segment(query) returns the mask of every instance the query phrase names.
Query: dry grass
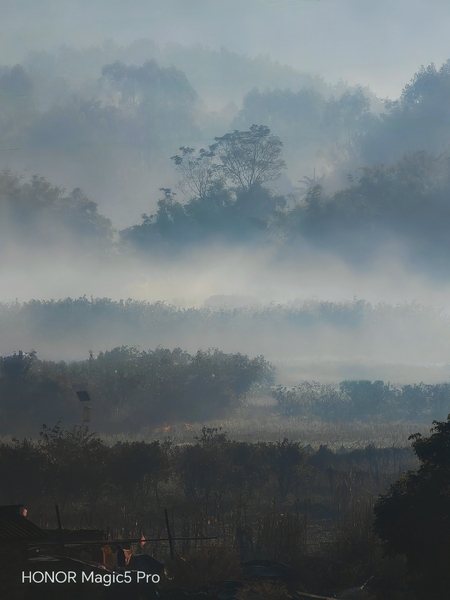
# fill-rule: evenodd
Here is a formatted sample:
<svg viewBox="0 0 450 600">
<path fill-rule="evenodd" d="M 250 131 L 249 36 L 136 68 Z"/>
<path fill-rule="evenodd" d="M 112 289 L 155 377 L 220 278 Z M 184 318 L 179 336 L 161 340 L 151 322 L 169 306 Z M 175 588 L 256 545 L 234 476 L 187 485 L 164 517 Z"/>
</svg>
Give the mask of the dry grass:
<svg viewBox="0 0 450 600">
<path fill-rule="evenodd" d="M 363 448 L 371 444 L 378 448 L 397 447 L 410 447 L 408 437 L 414 432 L 429 433 L 430 423 L 394 422 L 375 421 L 367 422 L 355 421 L 351 422 L 328 423 L 291 417 L 288 420 L 272 414 L 270 407 L 261 407 L 257 410 L 237 418 L 223 419 L 199 423 L 173 423 L 167 431 L 150 430 L 137 435 L 106 435 L 101 437 L 109 444 L 127 440 L 148 442 L 170 438 L 176 444 L 194 443 L 196 436 L 200 436 L 202 427 L 219 428 L 228 433 L 229 439 L 246 442 L 269 441 L 280 441 L 286 437 L 292 441 L 298 441 L 305 445 L 309 444 L 316 449 L 322 444 L 335 451 L 343 445 L 348 449 Z"/>
</svg>

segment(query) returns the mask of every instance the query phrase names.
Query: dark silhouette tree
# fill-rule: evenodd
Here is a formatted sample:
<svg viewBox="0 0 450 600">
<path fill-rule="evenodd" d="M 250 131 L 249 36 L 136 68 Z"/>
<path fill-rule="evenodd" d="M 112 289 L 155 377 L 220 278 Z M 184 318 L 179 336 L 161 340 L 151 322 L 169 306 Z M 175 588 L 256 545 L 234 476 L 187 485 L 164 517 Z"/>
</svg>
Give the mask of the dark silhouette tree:
<svg viewBox="0 0 450 600">
<path fill-rule="evenodd" d="M 23 353 L 23 351 L 19 350 L 18 355 L 15 351 L 11 356 L 1 357 L 0 362 L 4 376 L 15 378 L 23 377 L 29 370 L 36 355 L 35 350 L 28 353 Z"/>
<path fill-rule="evenodd" d="M 395 483 L 391 486 L 387 494 L 380 496 L 375 506 L 375 531 L 384 542 L 388 553 L 406 556 L 410 575 L 410 581 L 420 597 L 446 597 L 450 584 L 450 572 L 448 568 L 450 560 L 450 414 L 446 422 L 433 421 L 432 436 L 424 437 L 418 433 L 409 437 L 413 440 L 412 447 L 420 462 L 418 471 L 408 471 Z"/>
</svg>

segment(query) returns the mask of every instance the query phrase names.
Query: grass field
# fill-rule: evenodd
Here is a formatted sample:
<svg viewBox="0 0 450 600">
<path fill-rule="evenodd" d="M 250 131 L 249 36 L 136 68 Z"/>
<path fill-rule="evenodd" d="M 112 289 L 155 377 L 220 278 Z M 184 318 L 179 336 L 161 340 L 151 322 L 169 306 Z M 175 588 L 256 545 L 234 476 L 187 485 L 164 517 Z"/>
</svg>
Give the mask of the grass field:
<svg viewBox="0 0 450 600">
<path fill-rule="evenodd" d="M 364 448 L 370 444 L 378 448 L 397 447 L 410 447 L 408 436 L 417 432 L 428 434 L 432 423 L 424 422 L 419 423 L 404 421 L 390 422 L 381 420 L 364 422 L 360 421 L 329 423 L 294 417 L 284 418 L 274 415 L 268 406 L 251 406 L 242 411 L 241 415 L 226 419 L 220 419 L 199 423 L 175 423 L 153 430 L 148 430 L 143 434 L 120 434 L 101 437 L 109 444 L 119 441 L 146 441 L 163 440 L 169 437 L 176 445 L 194 442 L 196 436 L 200 435 L 202 427 L 219 428 L 228 434 L 229 439 L 248 442 L 267 441 L 280 441 L 285 438 L 298 442 L 305 446 L 309 444 L 316 450 L 322 445 L 326 445 L 333 451 L 339 450 L 342 445 L 347 449 Z"/>
</svg>

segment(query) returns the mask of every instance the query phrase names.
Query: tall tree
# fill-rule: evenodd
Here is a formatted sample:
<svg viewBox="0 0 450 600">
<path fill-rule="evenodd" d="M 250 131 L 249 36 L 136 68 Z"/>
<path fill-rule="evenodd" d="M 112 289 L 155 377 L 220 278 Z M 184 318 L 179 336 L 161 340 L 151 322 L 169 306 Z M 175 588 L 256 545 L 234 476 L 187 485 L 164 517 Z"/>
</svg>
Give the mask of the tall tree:
<svg viewBox="0 0 450 600">
<path fill-rule="evenodd" d="M 269 181 L 277 179 L 281 175 L 281 171 L 286 168 L 286 164 L 282 157 L 282 142 L 278 137 L 273 135 L 268 127 L 263 125 L 252 125 L 248 131 L 240 131 L 236 130 L 232 133 L 228 133 L 221 137 L 214 138 L 216 143 L 209 147 L 211 151 L 215 152 L 222 162 L 222 172 L 225 178 L 244 191 L 249 191 Z"/>
<path fill-rule="evenodd" d="M 202 199 L 206 197 L 217 183 L 221 181 L 219 165 L 214 161 L 215 157 L 215 153 L 210 148 L 207 150 L 201 147 L 196 156 L 194 148 L 184 146 L 179 148 L 180 154 L 171 157 L 175 164 L 182 178 L 179 184 L 181 189 L 186 196 L 192 197 L 192 193 L 196 197 Z"/>
</svg>

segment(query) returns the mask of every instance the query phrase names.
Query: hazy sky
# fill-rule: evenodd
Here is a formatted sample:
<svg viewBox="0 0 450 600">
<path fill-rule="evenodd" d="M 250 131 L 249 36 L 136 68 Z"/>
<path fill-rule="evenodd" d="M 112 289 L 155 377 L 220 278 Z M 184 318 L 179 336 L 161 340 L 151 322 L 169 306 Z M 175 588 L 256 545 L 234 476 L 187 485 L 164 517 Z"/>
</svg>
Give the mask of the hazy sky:
<svg viewBox="0 0 450 600">
<path fill-rule="evenodd" d="M 379 96 L 395 97 L 421 64 L 444 63 L 450 55 L 448 25 L 450 21 L 450 3 L 444 0 L 244 0 L 140 0 L 7 0 L 2 0 L 2 20 L 0 26 L 0 50 L 3 64 L 19 62 L 30 49 L 50 49 L 63 43 L 85 46 L 99 43 L 109 37 L 126 44 L 140 37 L 149 37 L 161 44 L 172 41 L 188 44 L 198 43 L 215 48 L 225 47 L 251 56 L 264 53 L 281 62 L 303 70 L 318 72 L 331 82 L 341 78 L 352 84 L 370 85 Z"/>
</svg>

